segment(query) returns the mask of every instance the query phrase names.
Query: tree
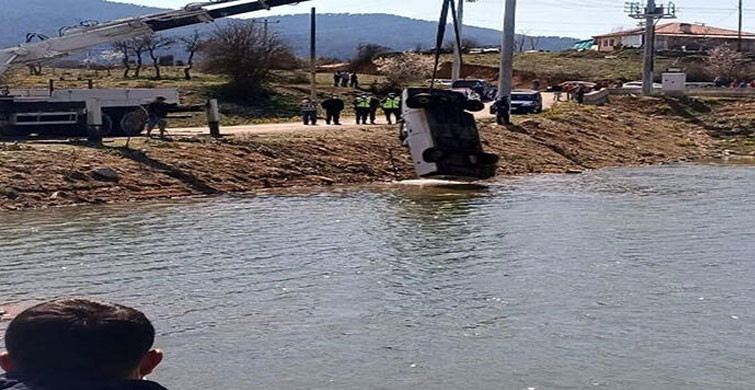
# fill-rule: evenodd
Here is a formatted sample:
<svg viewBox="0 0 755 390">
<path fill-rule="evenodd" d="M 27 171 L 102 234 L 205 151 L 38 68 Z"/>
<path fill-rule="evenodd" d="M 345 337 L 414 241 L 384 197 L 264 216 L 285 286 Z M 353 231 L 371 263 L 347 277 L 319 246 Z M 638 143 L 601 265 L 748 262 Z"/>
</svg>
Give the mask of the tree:
<svg viewBox="0 0 755 390">
<path fill-rule="evenodd" d="M 201 36 L 198 31 L 195 30 L 191 36 L 184 37 L 180 39 L 180 43 L 182 44 L 184 49 L 188 54 L 186 65 L 184 69 L 184 75 L 186 80 L 192 80 L 191 72 L 194 66 L 194 62 L 195 56 L 198 51 L 203 43 Z"/>
<path fill-rule="evenodd" d="M 118 41 L 112 44 L 114 52 L 119 54 L 122 63 L 124 67 L 124 79 L 128 79 L 131 69 L 131 64 L 130 60 L 131 52 L 131 46 L 130 41 Z"/>
<path fill-rule="evenodd" d="M 174 43 L 173 39 L 157 35 L 150 35 L 140 38 L 144 48 L 152 60 L 153 67 L 155 70 L 155 78 L 158 80 L 162 80 L 159 51 L 169 47 Z"/>
<path fill-rule="evenodd" d="M 708 51 L 708 55 L 705 59 L 707 66 L 716 77 L 721 77 L 729 80 L 738 78 L 743 71 L 742 66 L 746 61 L 745 56 L 740 52 L 732 48 L 728 44 L 724 44 Z"/>
<path fill-rule="evenodd" d="M 136 66 L 134 74 L 134 78 L 139 78 L 143 67 L 143 56 L 146 50 L 144 39 L 146 38 L 141 37 L 139 38 L 134 38 L 128 41 L 129 49 L 136 59 Z"/>
<path fill-rule="evenodd" d="M 239 20 L 232 20 L 225 26 L 215 31 L 212 36 L 199 48 L 203 58 L 202 66 L 207 72 L 227 75 L 231 80 L 228 91 L 232 98 L 246 98 L 261 91 L 264 84 L 271 74 L 271 70 L 282 66 L 294 57 L 290 48 L 276 33 L 265 34 L 262 28 L 249 21 Z"/>
<path fill-rule="evenodd" d="M 353 71 L 357 71 L 362 68 L 371 64 L 372 64 L 374 58 L 379 55 L 385 53 L 389 51 L 389 49 L 383 46 L 375 44 L 361 44 L 357 49 L 356 55 L 350 62 L 350 66 Z"/>
<path fill-rule="evenodd" d="M 539 36 L 533 36 L 531 35 L 527 37 L 528 39 L 530 50 L 537 50 L 538 48 L 541 37 Z"/>
<path fill-rule="evenodd" d="M 379 58 L 374 61 L 377 67 L 379 73 L 385 75 L 391 88 L 402 88 L 415 81 L 423 80 L 432 75 L 434 64 L 433 58 L 412 52 L 407 52 L 400 55 L 389 57 Z"/>
</svg>

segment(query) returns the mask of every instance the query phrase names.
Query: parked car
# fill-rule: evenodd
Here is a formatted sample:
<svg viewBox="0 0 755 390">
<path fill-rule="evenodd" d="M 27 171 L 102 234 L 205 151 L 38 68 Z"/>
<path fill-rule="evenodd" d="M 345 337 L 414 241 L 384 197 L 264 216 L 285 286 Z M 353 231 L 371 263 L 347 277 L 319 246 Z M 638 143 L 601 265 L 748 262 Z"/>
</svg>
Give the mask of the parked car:
<svg viewBox="0 0 755 390">
<path fill-rule="evenodd" d="M 511 103 L 511 112 L 514 114 L 522 114 L 539 113 L 543 111 L 543 100 L 542 95 L 540 92 L 532 90 L 516 90 L 512 92 Z"/>
<path fill-rule="evenodd" d="M 643 82 L 641 81 L 631 81 L 633 82 L 628 82 L 623 84 L 622 87 L 624 89 L 642 89 L 643 87 Z M 662 84 L 657 83 L 653 83 L 653 89 L 661 89 L 663 88 Z"/>
<path fill-rule="evenodd" d="M 511 98 L 511 114 L 528 114 L 541 113 L 543 110 L 543 100 L 542 95 L 539 91 L 531 90 L 513 90 Z M 490 106 L 490 111 L 491 115 L 496 115 L 497 111 L 497 106 L 494 104 Z"/>
<path fill-rule="evenodd" d="M 452 84 L 451 89 L 462 92 L 465 90 L 470 90 L 477 94 L 482 102 L 490 102 L 494 101 L 498 92 L 498 88 L 484 80 L 477 80 L 458 80 Z"/>
</svg>

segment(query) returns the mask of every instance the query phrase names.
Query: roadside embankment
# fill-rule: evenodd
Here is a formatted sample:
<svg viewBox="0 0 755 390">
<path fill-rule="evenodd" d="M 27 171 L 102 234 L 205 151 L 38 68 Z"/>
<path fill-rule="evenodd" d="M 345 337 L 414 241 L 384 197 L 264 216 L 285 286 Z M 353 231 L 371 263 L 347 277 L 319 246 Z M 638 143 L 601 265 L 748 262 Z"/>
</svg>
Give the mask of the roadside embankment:
<svg viewBox="0 0 755 390">
<path fill-rule="evenodd" d="M 127 148 L 124 140 L 109 140 L 103 147 L 95 148 L 82 144 L 60 143 L 0 143 L 0 209 L 42 208 L 83 204 L 140 202 L 147 200 L 230 193 L 252 193 L 261 189 L 311 186 L 350 185 L 413 178 L 409 154 L 399 145 L 395 127 L 369 127 L 355 128 L 320 128 L 305 132 L 249 136 L 240 135 L 220 140 L 185 138 L 168 141 L 134 139 Z M 580 107 L 570 104 L 563 104 L 542 115 L 520 118 L 517 124 L 506 129 L 483 123 L 480 130 L 486 148 L 502 156 L 499 173 L 503 175 L 568 172 L 617 166 L 642 165 L 711 157 L 716 147 L 704 126 L 681 116 L 663 100 L 640 101 L 621 97 L 607 107 Z"/>
</svg>

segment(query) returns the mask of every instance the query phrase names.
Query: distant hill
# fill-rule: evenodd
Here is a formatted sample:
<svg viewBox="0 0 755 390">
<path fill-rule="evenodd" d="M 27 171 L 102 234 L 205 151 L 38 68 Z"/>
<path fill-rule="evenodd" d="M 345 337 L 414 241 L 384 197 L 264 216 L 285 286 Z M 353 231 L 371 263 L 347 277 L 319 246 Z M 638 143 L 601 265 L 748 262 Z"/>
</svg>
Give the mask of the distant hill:
<svg viewBox="0 0 755 390">
<path fill-rule="evenodd" d="M 385 14 L 323 14 L 318 16 L 319 55 L 338 58 L 348 58 L 353 55 L 355 47 L 362 43 L 374 43 L 399 51 L 414 49 L 418 47 L 427 48 L 433 47 L 438 23 Z M 309 45 L 309 15 L 292 15 L 273 18 L 281 22 L 271 27 L 291 43 L 299 53 L 307 53 Z M 467 26 L 464 30 L 464 37 L 474 41 L 481 45 L 498 45 L 501 40 L 501 32 L 491 29 Z M 561 51 L 571 48 L 578 39 L 559 37 L 540 37 L 537 50 Z M 452 36 L 449 31 L 448 38 Z"/>
<path fill-rule="evenodd" d="M 427 48 L 432 47 L 437 23 L 384 14 L 324 14 L 318 16 L 319 39 L 318 44 L 318 56 L 344 59 L 350 58 L 360 43 L 375 43 L 398 51 L 413 49 L 418 47 Z M 27 33 L 36 32 L 52 36 L 56 35 L 59 28 L 88 20 L 104 21 L 157 12 L 161 9 L 101 0 L 0 0 L 0 47 L 10 47 L 23 41 Z M 292 15 L 272 18 L 281 22 L 270 27 L 290 43 L 299 55 L 308 54 L 309 40 L 309 15 Z M 464 36 L 482 45 L 494 45 L 500 43 L 500 31 L 467 26 Z M 559 37 L 541 37 L 537 48 L 543 50 L 560 51 L 572 46 L 576 39 Z M 198 27 L 190 27 L 174 34 L 188 33 Z M 202 31 L 211 31 L 214 26 L 201 26 Z"/>
</svg>

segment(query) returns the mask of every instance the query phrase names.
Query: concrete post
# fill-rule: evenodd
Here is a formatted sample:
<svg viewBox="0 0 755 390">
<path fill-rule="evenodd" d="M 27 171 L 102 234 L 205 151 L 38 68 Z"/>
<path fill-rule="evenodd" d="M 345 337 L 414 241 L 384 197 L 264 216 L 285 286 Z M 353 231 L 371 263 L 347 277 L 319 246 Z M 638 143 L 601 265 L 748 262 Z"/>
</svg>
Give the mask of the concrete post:
<svg viewBox="0 0 755 390">
<path fill-rule="evenodd" d="M 458 45 L 454 43 L 454 56 L 452 70 L 452 80 L 455 81 L 459 80 L 461 77 L 461 65 L 462 53 L 459 46 L 463 43 L 461 41 Z M 458 4 L 457 19 L 459 31 L 459 35 L 463 41 L 463 28 L 464 10 L 464 6 L 465 0 L 459 0 Z"/>
<path fill-rule="evenodd" d="M 210 99 L 207 103 L 207 113 L 208 123 L 210 131 L 210 135 L 215 138 L 220 138 L 220 120 L 219 105 L 217 99 Z"/>
<path fill-rule="evenodd" d="M 85 105 L 87 120 L 87 132 L 89 141 L 98 144 L 102 142 L 102 138 L 103 118 L 101 105 L 99 101 L 95 99 L 87 99 Z"/>
<path fill-rule="evenodd" d="M 513 69 L 515 45 L 516 13 L 516 0 L 505 0 L 505 10 L 501 54 L 501 60 L 499 74 L 499 89 L 497 99 L 497 109 L 509 110 L 508 113 L 498 111 L 498 118 L 505 118 L 506 122 L 510 116 L 510 109 L 511 95 L 513 88 Z"/>
</svg>

